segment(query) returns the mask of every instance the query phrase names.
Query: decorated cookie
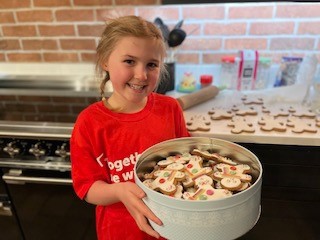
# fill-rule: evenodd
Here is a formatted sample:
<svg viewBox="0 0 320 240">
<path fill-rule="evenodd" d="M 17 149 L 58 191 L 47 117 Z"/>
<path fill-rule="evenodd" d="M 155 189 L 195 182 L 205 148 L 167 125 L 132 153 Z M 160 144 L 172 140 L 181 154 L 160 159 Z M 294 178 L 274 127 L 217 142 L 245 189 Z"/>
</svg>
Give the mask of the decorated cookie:
<svg viewBox="0 0 320 240">
<path fill-rule="evenodd" d="M 245 164 L 241 164 L 234 166 L 229 166 L 231 165 L 221 163 L 221 164 L 216 165 L 216 168 L 220 171 L 213 172 L 213 176 L 215 180 L 220 181 L 221 186 L 229 190 L 236 190 L 241 188 L 242 186 L 241 182 L 252 182 L 252 178 L 250 174 L 246 174 L 250 172 L 250 166 Z M 239 180 L 237 180 L 231 181 L 230 178 L 234 178 Z"/>
<path fill-rule="evenodd" d="M 241 98 L 243 103 L 247 105 L 250 104 L 259 104 L 259 105 L 263 104 L 263 98 L 255 96 L 251 96 L 245 95 Z"/>
<path fill-rule="evenodd" d="M 194 193 L 186 192 L 183 194 L 183 198 L 185 199 L 192 200 L 212 200 L 224 198 L 232 196 L 232 192 L 228 190 L 224 189 L 216 189 L 214 188 L 210 185 L 203 185 Z"/>
<path fill-rule="evenodd" d="M 292 127 L 291 131 L 295 133 L 301 133 L 306 132 L 313 133 L 317 133 L 317 128 L 315 125 L 315 123 L 309 123 L 302 119 L 295 117 L 289 117 L 287 121 L 287 126 L 288 126 Z"/>
<path fill-rule="evenodd" d="M 160 167 L 166 167 L 171 164 L 173 163 L 177 163 L 184 164 L 190 160 L 191 154 L 189 153 L 185 153 L 181 154 L 175 154 L 177 155 L 167 157 L 165 160 L 162 160 L 157 163 Z"/>
<path fill-rule="evenodd" d="M 266 113 L 271 116 L 277 117 L 282 116 L 286 117 L 290 115 L 290 114 L 289 110 L 284 108 L 284 107 L 267 106 L 262 106 L 262 112 L 265 113 Z"/>
<path fill-rule="evenodd" d="M 195 155 L 197 155 L 203 157 L 204 159 L 213 160 L 220 163 L 224 163 L 232 165 L 236 165 L 238 164 L 234 161 L 217 153 L 211 153 L 207 151 L 202 151 L 198 149 L 193 149 L 191 153 Z"/>
<path fill-rule="evenodd" d="M 210 129 L 210 125 L 211 123 L 207 116 L 203 115 L 193 115 L 186 121 L 187 127 L 188 130 L 192 132 L 193 131 L 209 131 Z"/>
<path fill-rule="evenodd" d="M 249 116 L 256 115 L 258 114 L 258 111 L 252 106 L 238 106 L 234 105 L 232 109 L 234 112 L 235 110 L 235 114 L 239 116 L 244 116 L 251 115 Z"/>
<path fill-rule="evenodd" d="M 286 131 L 286 122 L 282 120 L 276 119 L 275 117 L 271 116 L 264 116 L 257 122 L 261 125 L 260 129 L 266 131 L 277 131 L 282 132 Z"/>
<path fill-rule="evenodd" d="M 176 198 L 181 199 L 183 194 L 183 188 L 180 184 L 175 187 L 177 188 L 175 193 L 168 196 Z"/>
<path fill-rule="evenodd" d="M 203 175 L 199 177 L 197 177 L 194 181 L 194 185 L 196 189 L 197 187 L 197 189 L 204 185 L 211 185 L 212 187 L 213 183 L 213 179 L 209 176 L 207 175 Z"/>
<path fill-rule="evenodd" d="M 176 186 L 178 181 L 182 181 L 185 177 L 184 173 L 179 171 L 163 170 L 159 170 L 154 173 L 154 176 L 157 178 L 150 184 L 150 188 L 154 190 L 161 191 L 163 194 L 170 195 L 174 194 L 176 192 L 177 188 Z"/>
<path fill-rule="evenodd" d="M 190 160 L 185 166 L 185 173 L 193 180 L 194 180 L 198 177 L 206 174 L 210 174 L 212 172 L 212 168 L 210 167 L 203 167 L 202 164 L 202 158 L 198 156 L 193 156 Z"/>
<path fill-rule="evenodd" d="M 229 119 L 233 117 L 233 115 L 232 111 L 221 108 L 212 108 L 208 113 L 210 116 L 211 114 L 211 119 L 214 120 Z"/>
<path fill-rule="evenodd" d="M 231 130 L 231 133 L 237 134 L 245 132 L 248 133 L 253 133 L 255 132 L 255 128 L 254 128 L 252 123 L 247 122 L 246 118 L 242 117 L 233 117 L 231 121 L 228 124 L 228 126 L 233 127 Z"/>
<path fill-rule="evenodd" d="M 316 116 L 316 114 L 310 109 L 299 106 L 300 107 L 292 107 L 292 105 L 289 109 L 290 113 L 291 111 L 292 116 L 299 117 L 315 118 Z"/>
</svg>

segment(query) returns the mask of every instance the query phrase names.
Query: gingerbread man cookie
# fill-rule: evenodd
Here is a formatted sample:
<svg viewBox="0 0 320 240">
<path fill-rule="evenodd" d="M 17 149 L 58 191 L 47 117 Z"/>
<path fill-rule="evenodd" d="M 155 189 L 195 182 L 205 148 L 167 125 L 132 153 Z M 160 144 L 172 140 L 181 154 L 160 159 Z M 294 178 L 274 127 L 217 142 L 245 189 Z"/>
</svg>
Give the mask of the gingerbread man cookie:
<svg viewBox="0 0 320 240">
<path fill-rule="evenodd" d="M 229 166 L 231 165 L 221 163 L 221 164 L 216 165 L 216 169 L 220 170 L 213 173 L 213 178 L 220 182 L 222 186 L 226 189 L 231 190 L 237 190 L 241 188 L 242 186 L 242 182 L 251 182 L 252 178 L 250 174 L 246 174 L 250 172 L 250 166 L 245 164 L 241 164 L 234 166 Z"/>
<path fill-rule="evenodd" d="M 254 107 L 250 106 L 238 106 L 234 105 L 232 109 L 234 112 L 235 110 L 235 114 L 239 116 L 253 115 L 257 115 L 258 113 L 256 109 Z"/>
<path fill-rule="evenodd" d="M 159 170 L 154 173 L 154 175 L 156 179 L 150 183 L 149 181 L 148 183 L 150 188 L 154 190 L 161 191 L 163 194 L 170 195 L 175 193 L 177 189 L 177 185 L 176 187 L 178 181 L 182 181 L 185 177 L 184 173 L 179 171 L 165 170 Z M 144 184 L 146 184 L 145 181 Z"/>
<path fill-rule="evenodd" d="M 207 151 L 202 151 L 198 149 L 193 149 L 191 153 L 195 155 L 197 155 L 203 157 L 204 159 L 213 160 L 220 163 L 224 163 L 232 165 L 237 165 L 237 163 L 232 160 L 217 153 L 211 153 Z"/>
<path fill-rule="evenodd" d="M 289 110 L 292 114 L 292 116 L 299 117 L 315 118 L 316 116 L 316 114 L 310 109 L 306 108 L 299 106 L 301 107 L 292 107 L 292 105 L 289 109 Z"/>
<path fill-rule="evenodd" d="M 228 190 L 224 189 L 216 189 L 214 188 L 210 185 L 203 185 L 194 193 L 186 192 L 183 194 L 183 198 L 185 199 L 192 200 L 212 200 L 224 198 L 232 196 L 232 192 Z"/>
<path fill-rule="evenodd" d="M 316 126 L 319 127 L 320 127 L 320 116 L 316 118 Z"/>
<path fill-rule="evenodd" d="M 263 116 L 258 121 L 259 124 L 263 126 L 260 127 L 261 130 L 268 131 L 277 131 L 282 132 L 286 131 L 286 126 L 285 121 L 277 119 L 272 116 Z"/>
<path fill-rule="evenodd" d="M 250 104 L 259 104 L 259 105 L 263 104 L 264 100 L 263 102 L 263 98 L 255 96 L 251 96 L 245 95 L 241 98 L 243 102 L 243 103 L 247 105 Z"/>
<path fill-rule="evenodd" d="M 177 155 L 167 157 L 165 160 L 161 160 L 156 164 L 159 166 L 164 168 L 171 164 L 176 162 L 177 163 L 184 164 L 190 160 L 191 154 L 189 153 L 185 153 L 181 154 L 175 154 Z"/>
<path fill-rule="evenodd" d="M 203 115 L 192 115 L 186 122 L 188 131 L 209 131 L 210 129 L 210 125 L 211 123 L 207 116 Z"/>
<path fill-rule="evenodd" d="M 198 177 L 205 174 L 209 174 L 212 172 L 212 168 L 210 167 L 203 167 L 202 164 L 202 158 L 198 156 L 193 156 L 185 166 L 185 171 L 189 176 L 192 180 L 194 180 Z"/>
<path fill-rule="evenodd" d="M 211 114 L 211 119 L 214 120 L 229 119 L 233 117 L 233 115 L 232 111 L 221 108 L 212 108 L 208 113 L 210 116 Z"/>
<path fill-rule="evenodd" d="M 292 132 L 297 133 L 309 132 L 310 133 L 317 133 L 317 128 L 314 124 L 306 122 L 306 121 L 296 117 L 289 117 L 287 120 L 287 126 L 293 127 L 291 130 Z"/>
<path fill-rule="evenodd" d="M 244 132 L 249 133 L 253 133 L 255 132 L 255 128 L 254 128 L 252 123 L 247 122 L 247 120 L 243 117 L 233 117 L 231 121 L 228 124 L 228 126 L 233 127 L 231 130 L 231 133 L 238 134 Z"/>
<path fill-rule="evenodd" d="M 262 111 L 263 113 L 267 113 L 271 116 L 277 117 L 282 116 L 286 117 L 290 115 L 290 112 L 286 109 L 282 107 L 268 106 L 269 107 L 265 106 L 262 106 Z"/>
</svg>

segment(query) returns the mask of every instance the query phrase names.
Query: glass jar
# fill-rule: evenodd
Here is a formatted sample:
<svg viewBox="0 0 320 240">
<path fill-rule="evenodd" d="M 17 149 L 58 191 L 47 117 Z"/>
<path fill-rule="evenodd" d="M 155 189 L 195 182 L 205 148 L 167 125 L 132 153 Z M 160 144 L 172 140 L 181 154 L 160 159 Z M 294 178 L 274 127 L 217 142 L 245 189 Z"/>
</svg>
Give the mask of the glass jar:
<svg viewBox="0 0 320 240">
<path fill-rule="evenodd" d="M 259 59 L 257 71 L 256 78 L 254 86 L 254 89 L 263 89 L 267 88 L 268 84 L 269 84 L 270 74 L 271 59 L 266 57 L 259 57 Z"/>
<path fill-rule="evenodd" d="M 232 56 L 223 56 L 221 60 L 221 69 L 219 83 L 220 81 L 220 88 L 233 89 L 235 90 L 238 77 L 239 65 L 240 60 L 238 57 Z"/>
</svg>

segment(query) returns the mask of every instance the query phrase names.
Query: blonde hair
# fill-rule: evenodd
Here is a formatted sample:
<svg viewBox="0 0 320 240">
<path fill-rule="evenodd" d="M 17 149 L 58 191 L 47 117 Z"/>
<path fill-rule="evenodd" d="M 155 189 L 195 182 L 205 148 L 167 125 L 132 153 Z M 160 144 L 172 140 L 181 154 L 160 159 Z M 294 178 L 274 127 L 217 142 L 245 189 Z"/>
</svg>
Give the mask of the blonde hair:
<svg viewBox="0 0 320 240">
<path fill-rule="evenodd" d="M 160 81 L 167 76 L 167 71 L 164 64 L 164 59 L 166 55 L 166 46 L 162 35 L 160 30 L 152 23 L 138 16 L 131 15 L 125 16 L 114 19 L 111 19 L 107 22 L 96 50 L 97 54 L 97 58 L 96 69 L 98 76 L 104 76 L 104 71 L 102 68 L 103 63 L 105 63 L 114 49 L 117 43 L 124 37 L 133 36 L 131 37 L 146 38 L 157 39 L 161 50 L 160 76 Z M 100 94 L 104 96 L 105 83 L 109 80 L 109 75 L 110 74 L 106 73 L 101 82 L 100 87 Z"/>
</svg>

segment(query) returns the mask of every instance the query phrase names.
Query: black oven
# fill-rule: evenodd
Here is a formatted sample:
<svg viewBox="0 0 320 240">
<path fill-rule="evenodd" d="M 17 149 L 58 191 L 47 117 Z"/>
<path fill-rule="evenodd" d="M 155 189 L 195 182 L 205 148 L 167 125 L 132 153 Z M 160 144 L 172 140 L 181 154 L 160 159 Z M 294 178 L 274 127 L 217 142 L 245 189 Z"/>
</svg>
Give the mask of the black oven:
<svg viewBox="0 0 320 240">
<path fill-rule="evenodd" d="M 71 124 L 42 123 L 0 122 L 0 155 L 1 181 L 4 189 L 1 195 L 6 209 L 10 209 L 7 223 L 11 222 L 10 229 L 14 229 L 15 234 L 6 239 L 18 240 L 22 239 L 31 240 L 41 239 L 52 240 L 70 239 L 75 240 L 96 239 L 94 206 L 80 200 L 75 194 L 72 187 L 69 147 L 69 139 L 72 128 Z M 2 228 L 2 222 L 0 222 Z"/>
</svg>

